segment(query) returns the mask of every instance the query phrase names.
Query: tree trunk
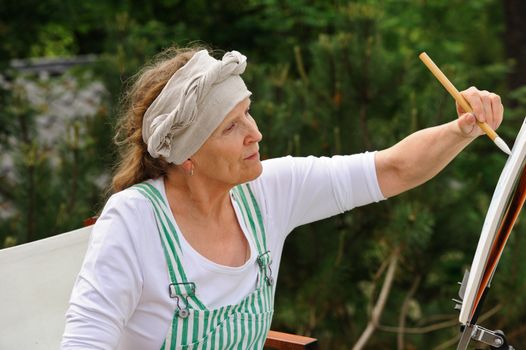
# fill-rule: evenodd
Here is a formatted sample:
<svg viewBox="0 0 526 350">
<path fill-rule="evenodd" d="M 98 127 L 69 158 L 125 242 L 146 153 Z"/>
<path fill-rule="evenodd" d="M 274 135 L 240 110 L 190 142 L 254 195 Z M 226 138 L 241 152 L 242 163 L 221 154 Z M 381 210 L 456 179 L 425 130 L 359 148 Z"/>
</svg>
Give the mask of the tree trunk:
<svg viewBox="0 0 526 350">
<path fill-rule="evenodd" d="M 504 18 L 506 26 L 504 42 L 505 41 L 507 57 L 513 59 L 514 63 L 514 66 L 508 77 L 508 84 L 510 91 L 526 84 L 526 1 L 522 0 L 506 0 L 503 2 L 504 6 Z"/>
</svg>

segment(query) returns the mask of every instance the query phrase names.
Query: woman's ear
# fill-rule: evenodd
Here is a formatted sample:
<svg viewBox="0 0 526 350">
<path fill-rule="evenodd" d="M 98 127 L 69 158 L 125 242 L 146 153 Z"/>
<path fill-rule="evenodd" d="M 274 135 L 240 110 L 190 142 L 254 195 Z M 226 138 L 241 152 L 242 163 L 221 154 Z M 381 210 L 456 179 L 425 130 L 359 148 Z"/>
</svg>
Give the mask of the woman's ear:
<svg viewBox="0 0 526 350">
<path fill-rule="evenodd" d="M 194 171 L 194 167 L 193 163 L 191 159 L 186 159 L 181 165 L 182 169 L 189 175 L 192 176 Z"/>
</svg>

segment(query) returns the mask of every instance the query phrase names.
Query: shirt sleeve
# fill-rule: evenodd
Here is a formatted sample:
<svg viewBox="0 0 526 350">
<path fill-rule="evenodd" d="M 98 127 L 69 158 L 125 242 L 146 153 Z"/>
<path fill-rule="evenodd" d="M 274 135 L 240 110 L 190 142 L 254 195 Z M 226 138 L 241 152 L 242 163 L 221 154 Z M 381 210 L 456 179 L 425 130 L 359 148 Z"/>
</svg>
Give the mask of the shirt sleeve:
<svg viewBox="0 0 526 350">
<path fill-rule="evenodd" d="M 143 280 L 141 269 L 140 257 L 137 249 L 140 245 L 138 228 L 142 226 L 141 222 L 140 199 L 131 197 L 128 190 L 113 195 L 108 201 L 100 217 L 93 228 L 89 246 L 80 272 L 74 286 L 70 300 L 70 304 L 66 314 L 66 324 L 62 342 L 62 349 L 113 349 L 117 348 L 122 331 L 133 312 L 140 298 Z"/>
<path fill-rule="evenodd" d="M 284 157 L 264 161 L 263 174 L 259 183 L 263 196 L 262 202 L 265 203 L 265 210 L 282 232 L 289 233 L 298 226 L 333 216 L 360 206 L 385 199 L 379 188 L 374 161 L 375 152 L 367 152 L 348 156 L 319 157 Z"/>
</svg>

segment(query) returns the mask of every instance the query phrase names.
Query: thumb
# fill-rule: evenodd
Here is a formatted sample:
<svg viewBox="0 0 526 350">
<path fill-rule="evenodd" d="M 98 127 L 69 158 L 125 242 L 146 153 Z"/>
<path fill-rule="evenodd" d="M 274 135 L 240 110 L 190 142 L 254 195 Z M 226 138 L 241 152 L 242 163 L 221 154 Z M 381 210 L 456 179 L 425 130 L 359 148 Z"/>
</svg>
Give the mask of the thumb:
<svg viewBox="0 0 526 350">
<path fill-rule="evenodd" d="M 461 115 L 460 115 L 458 119 L 458 125 L 461 132 L 464 136 L 473 137 L 479 136 L 482 132 L 477 126 L 476 121 L 476 117 L 471 113 L 465 113 Z"/>
</svg>

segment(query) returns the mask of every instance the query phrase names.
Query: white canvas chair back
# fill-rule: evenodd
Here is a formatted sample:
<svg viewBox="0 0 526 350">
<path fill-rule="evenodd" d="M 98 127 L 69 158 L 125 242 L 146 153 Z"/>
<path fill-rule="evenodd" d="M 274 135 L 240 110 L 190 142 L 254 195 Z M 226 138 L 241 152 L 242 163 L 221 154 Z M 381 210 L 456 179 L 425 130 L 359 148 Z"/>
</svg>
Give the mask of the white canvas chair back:
<svg viewBox="0 0 526 350">
<path fill-rule="evenodd" d="M 84 228 L 26 244 L 0 250 L 0 349 L 4 350 L 19 349 L 46 350 L 59 348 L 65 324 L 65 315 L 73 285 L 86 252 L 92 226 Z"/>
<path fill-rule="evenodd" d="M 39 350 L 59 349 L 65 325 L 65 316 L 74 282 L 79 271 L 87 249 L 92 227 L 90 226 L 48 238 L 10 248 L 0 250 L 0 350 L 24 349 Z M 267 337 L 265 347 L 281 350 L 295 350 L 316 349 L 317 339 L 292 334 L 270 331 Z"/>
</svg>

